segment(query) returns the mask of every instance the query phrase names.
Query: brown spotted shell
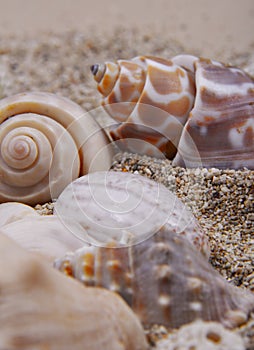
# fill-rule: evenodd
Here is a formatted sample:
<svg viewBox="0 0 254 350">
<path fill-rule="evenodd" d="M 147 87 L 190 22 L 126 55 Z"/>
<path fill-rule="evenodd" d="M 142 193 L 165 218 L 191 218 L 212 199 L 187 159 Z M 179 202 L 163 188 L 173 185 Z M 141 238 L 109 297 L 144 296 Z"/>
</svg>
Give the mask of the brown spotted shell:
<svg viewBox="0 0 254 350">
<path fill-rule="evenodd" d="M 141 56 L 128 60 L 118 60 L 113 63 L 109 62 L 91 67 L 100 92 L 103 96 L 102 105 L 109 114 L 116 122 L 111 128 L 110 135 L 121 148 L 134 152 L 156 156 L 163 154 L 170 159 L 174 159 L 173 164 L 190 167 L 198 167 L 239 168 L 243 167 L 254 168 L 254 80 L 242 70 L 208 59 L 204 59 L 189 55 L 180 55 L 167 60 L 161 58 L 148 56 Z"/>
<path fill-rule="evenodd" d="M 139 244 L 126 248 L 108 248 L 98 247 L 82 248 L 74 253 L 67 254 L 63 259 L 58 260 L 55 264 L 58 269 L 78 279 L 88 286 L 102 286 L 118 293 L 124 298 L 137 314 L 144 325 L 161 324 L 171 328 L 175 328 L 198 319 L 209 321 L 218 321 L 228 328 L 232 328 L 245 323 L 254 307 L 254 295 L 230 285 L 215 271 L 198 251 L 185 239 L 176 235 L 166 229 L 162 229 L 153 236 Z"/>
<path fill-rule="evenodd" d="M 180 201 L 168 190 L 163 186 L 142 176 L 129 173 L 103 172 L 91 174 L 76 180 L 65 189 L 55 204 L 56 214 L 67 224 L 74 234 L 83 232 L 83 237 L 89 244 L 73 253 L 68 253 L 62 258 L 56 260 L 55 267 L 66 274 L 76 278 L 88 286 L 101 286 L 120 294 L 134 310 L 145 325 L 160 324 L 175 328 L 198 319 L 221 322 L 227 327 L 234 327 L 245 322 L 254 306 L 254 296 L 229 285 L 210 265 L 198 249 L 202 252 L 207 249 L 206 238 L 192 215 Z M 141 227 L 148 229 L 141 234 Z"/>
</svg>

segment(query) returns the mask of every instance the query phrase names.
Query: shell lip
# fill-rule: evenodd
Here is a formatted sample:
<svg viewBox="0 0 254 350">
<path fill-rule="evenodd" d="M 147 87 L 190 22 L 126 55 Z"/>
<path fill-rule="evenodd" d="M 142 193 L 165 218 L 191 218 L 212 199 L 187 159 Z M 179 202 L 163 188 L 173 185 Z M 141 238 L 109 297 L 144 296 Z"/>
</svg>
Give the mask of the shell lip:
<svg viewBox="0 0 254 350">
<path fill-rule="evenodd" d="M 99 65 L 97 64 L 93 64 L 95 65 L 90 66 L 90 69 L 93 75 L 95 76 L 97 73 L 99 69 Z"/>
</svg>

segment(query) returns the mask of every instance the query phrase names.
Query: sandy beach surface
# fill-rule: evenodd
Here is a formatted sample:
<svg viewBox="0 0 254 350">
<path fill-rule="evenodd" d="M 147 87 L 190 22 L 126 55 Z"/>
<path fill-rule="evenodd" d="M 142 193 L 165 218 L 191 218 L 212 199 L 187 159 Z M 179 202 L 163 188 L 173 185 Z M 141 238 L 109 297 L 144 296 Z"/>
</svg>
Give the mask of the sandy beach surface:
<svg viewBox="0 0 254 350">
<path fill-rule="evenodd" d="M 232 63 L 245 69 L 254 76 L 254 0 L 214 0 L 213 2 L 205 0 L 136 0 L 83 1 L 79 0 L 11 0 L 7 1 L 0 0 L 0 98 L 24 91 L 45 91 L 65 96 L 76 102 L 89 111 L 99 106 L 99 95 L 89 69 L 90 64 L 111 59 L 128 58 L 141 54 L 150 54 L 165 57 L 170 57 L 182 53 L 191 53 Z M 154 159 L 137 155 L 121 154 L 115 158 L 112 168 L 118 171 L 134 171 L 158 181 L 171 188 L 173 181 L 177 180 L 176 193 L 192 210 L 209 238 L 211 249 L 210 263 L 232 284 L 254 292 L 253 232 L 254 220 L 253 190 L 254 172 L 246 169 L 242 171 L 227 170 L 223 171 L 216 169 L 205 171 L 172 168 L 171 161 Z M 246 349 L 254 350 L 254 315 L 244 327 L 236 330 L 244 340 Z M 149 336 L 156 344 L 156 338 L 165 337 L 167 332 L 165 328 L 152 330 Z M 49 204 L 36 208 L 43 214 L 52 213 Z M 102 125 L 108 121 L 98 114 L 97 119 Z"/>
<path fill-rule="evenodd" d="M 56 32 L 75 29 L 82 31 L 92 30 L 103 33 L 112 31 L 116 26 L 122 25 L 129 28 L 136 27 L 143 33 L 150 31 L 157 35 L 179 40 L 189 52 L 198 50 L 203 56 L 223 56 L 225 51 L 242 52 L 253 44 L 254 16 L 254 2 L 250 0 L 235 1 L 229 0 L 191 0 L 131 0 L 127 1 L 121 0 L 43 0 L 11 0 L 7 1 L 1 0 L 0 5 L 0 34 L 14 33 L 25 33 L 31 35 L 47 31 L 52 31 Z"/>
</svg>

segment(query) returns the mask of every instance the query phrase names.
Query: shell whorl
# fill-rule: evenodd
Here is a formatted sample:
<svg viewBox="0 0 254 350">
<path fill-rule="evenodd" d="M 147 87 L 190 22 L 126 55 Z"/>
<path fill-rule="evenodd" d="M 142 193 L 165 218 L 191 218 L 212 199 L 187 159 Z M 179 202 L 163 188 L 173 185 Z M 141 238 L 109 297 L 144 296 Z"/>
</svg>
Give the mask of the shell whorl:
<svg viewBox="0 0 254 350">
<path fill-rule="evenodd" d="M 113 63 L 105 63 L 105 76 L 102 70 L 98 89 L 103 95 L 102 104 L 104 108 L 117 124 L 111 127 L 110 134 L 119 147 L 134 152 L 156 156 L 164 154 L 167 158 L 174 159 L 174 165 L 197 167 L 239 168 L 244 167 L 254 168 L 254 81 L 247 73 L 240 69 L 211 60 L 188 55 L 178 55 L 169 60 L 165 60 L 157 57 L 141 56 L 128 60 L 118 60 L 113 64 L 118 66 L 118 73 L 113 76 L 111 82 L 110 71 L 107 67 Z M 106 93 L 101 88 L 104 84 L 110 89 L 105 89 Z"/>
<path fill-rule="evenodd" d="M 78 105 L 67 99 L 53 94 L 37 92 L 31 92 L 8 97 L 0 101 L 0 202 L 11 201 L 18 201 L 30 204 L 42 203 L 57 197 L 66 185 L 79 176 L 91 171 L 108 169 L 111 163 L 111 153 L 107 136 L 93 119 Z"/>
</svg>

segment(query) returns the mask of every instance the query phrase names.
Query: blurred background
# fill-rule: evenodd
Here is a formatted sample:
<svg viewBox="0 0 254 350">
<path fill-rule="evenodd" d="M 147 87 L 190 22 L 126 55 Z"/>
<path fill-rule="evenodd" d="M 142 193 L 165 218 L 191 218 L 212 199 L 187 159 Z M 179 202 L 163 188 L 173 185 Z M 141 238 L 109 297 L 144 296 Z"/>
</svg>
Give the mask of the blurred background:
<svg viewBox="0 0 254 350">
<path fill-rule="evenodd" d="M 227 50 L 238 53 L 250 48 L 254 49 L 254 0 L 134 0 L 32 0 L 0 0 L 0 35 L 21 33 L 28 34 L 33 36 L 46 31 L 58 32 L 75 29 L 81 31 L 94 30 L 102 32 L 109 32 L 118 26 L 135 27 L 144 32 L 150 31 L 155 35 L 166 35 L 170 38 L 176 39 L 189 50 L 196 49 L 200 51 L 203 56 L 220 55 L 220 50 Z"/>
</svg>

